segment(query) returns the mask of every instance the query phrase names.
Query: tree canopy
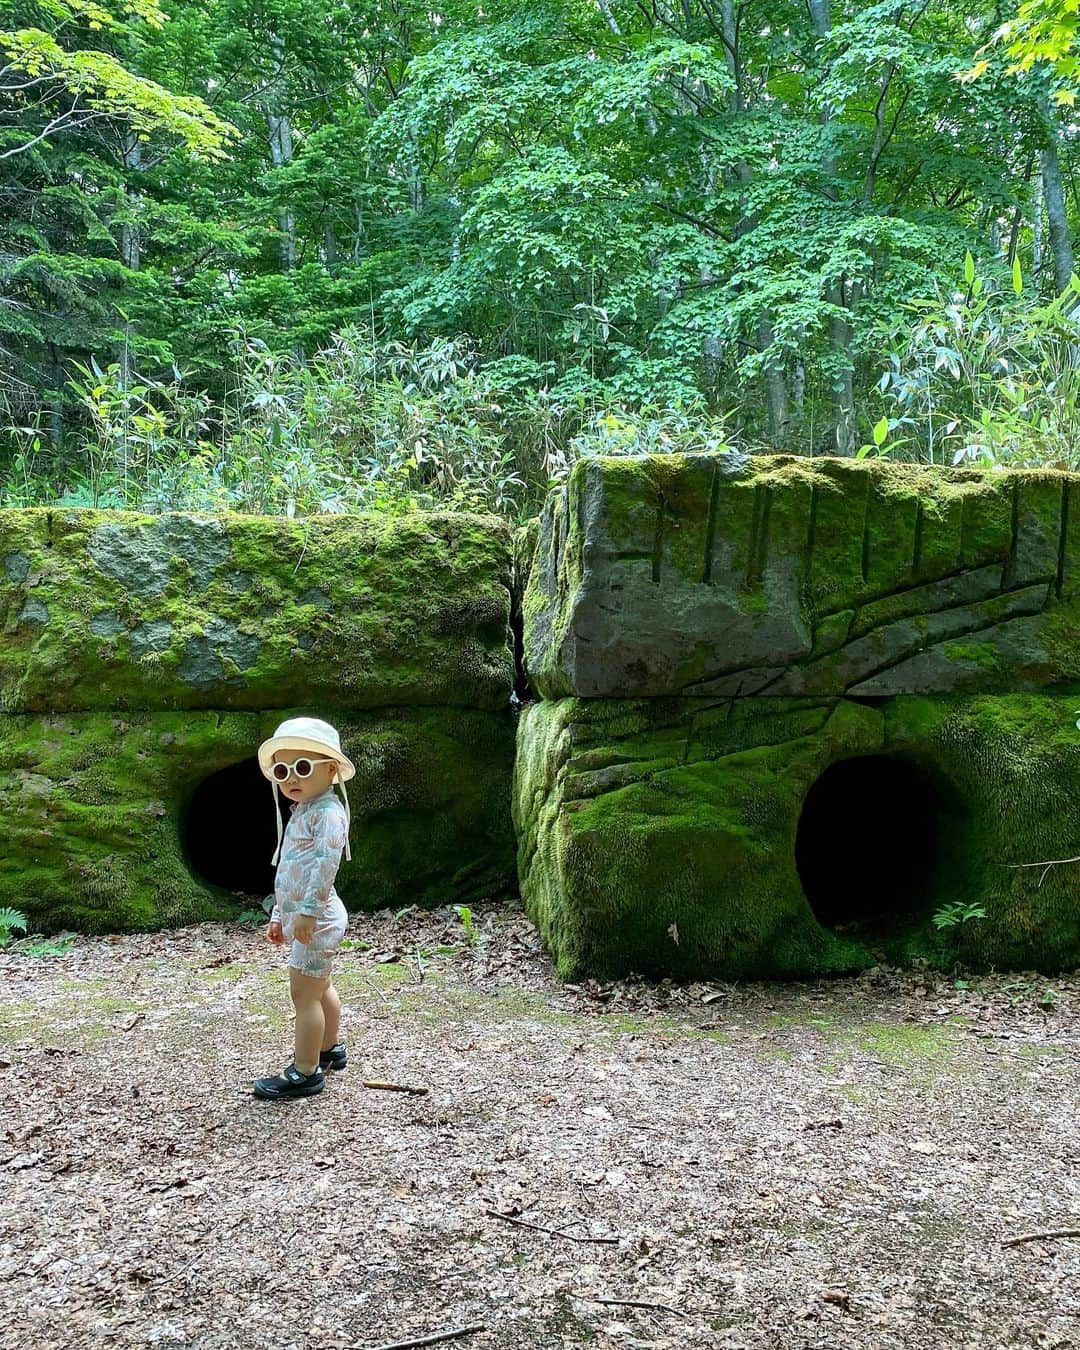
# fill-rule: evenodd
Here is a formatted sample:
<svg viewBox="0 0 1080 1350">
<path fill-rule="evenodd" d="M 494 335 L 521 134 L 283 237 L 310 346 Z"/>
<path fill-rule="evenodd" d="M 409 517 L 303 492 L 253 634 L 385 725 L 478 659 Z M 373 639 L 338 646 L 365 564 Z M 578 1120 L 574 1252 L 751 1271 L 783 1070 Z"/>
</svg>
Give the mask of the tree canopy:
<svg viewBox="0 0 1080 1350">
<path fill-rule="evenodd" d="M 366 334 L 370 369 L 384 369 L 395 342 L 421 353 L 455 343 L 509 423 L 529 413 L 534 441 L 609 409 L 722 416 L 729 431 L 760 445 L 803 452 L 881 450 L 901 438 L 926 455 L 925 409 L 934 387 L 974 360 L 993 378 L 1003 358 L 986 334 L 1033 362 L 1032 332 L 1073 276 L 1075 14 L 1051 0 L 1028 0 L 1010 17 L 994 5 L 926 0 L 547 0 L 418 6 L 411 0 L 10 0 L 2 6 L 0 88 L 0 377 L 12 427 L 33 427 L 61 448 L 87 424 L 86 372 L 115 370 L 120 394 L 140 378 L 145 406 L 162 412 L 161 384 L 206 400 L 217 432 L 257 367 L 297 372 Z M 975 416 L 977 395 L 955 381 L 935 405 Z M 967 432 L 948 453 L 970 452 Z"/>
</svg>

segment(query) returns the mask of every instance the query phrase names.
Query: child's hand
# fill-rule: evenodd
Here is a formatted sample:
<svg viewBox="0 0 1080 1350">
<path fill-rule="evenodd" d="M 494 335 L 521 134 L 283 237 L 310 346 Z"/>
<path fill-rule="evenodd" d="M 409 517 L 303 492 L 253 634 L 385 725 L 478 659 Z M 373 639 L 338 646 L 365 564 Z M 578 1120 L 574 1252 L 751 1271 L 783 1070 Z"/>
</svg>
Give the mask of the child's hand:
<svg viewBox="0 0 1080 1350">
<path fill-rule="evenodd" d="M 268 926 L 267 933 L 267 937 L 270 942 L 276 945 L 282 945 L 284 942 L 284 938 L 282 926 L 280 922 L 271 921 Z"/>
<path fill-rule="evenodd" d="M 293 927 L 293 934 L 294 940 L 306 945 L 313 939 L 316 922 L 315 915 L 297 915 Z"/>
</svg>

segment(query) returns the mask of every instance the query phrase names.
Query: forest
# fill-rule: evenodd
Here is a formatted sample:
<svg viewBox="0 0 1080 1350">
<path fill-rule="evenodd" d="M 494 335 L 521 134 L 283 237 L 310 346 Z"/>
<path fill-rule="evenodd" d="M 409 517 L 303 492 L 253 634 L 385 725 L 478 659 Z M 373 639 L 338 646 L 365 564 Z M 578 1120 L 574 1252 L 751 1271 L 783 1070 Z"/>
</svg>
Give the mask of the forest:
<svg viewBox="0 0 1080 1350">
<path fill-rule="evenodd" d="M 1077 466 L 1080 392 L 1072 235 L 1080 210 L 1076 183 L 1074 13 L 1048 0 L 1007 7 L 981 0 L 541 0 L 423 5 L 411 0 L 3 0 L 0 20 L 0 505 L 66 504 L 298 514 L 432 506 L 480 508 L 523 519 L 579 455 L 712 448 L 891 457 L 945 464 Z"/>
</svg>

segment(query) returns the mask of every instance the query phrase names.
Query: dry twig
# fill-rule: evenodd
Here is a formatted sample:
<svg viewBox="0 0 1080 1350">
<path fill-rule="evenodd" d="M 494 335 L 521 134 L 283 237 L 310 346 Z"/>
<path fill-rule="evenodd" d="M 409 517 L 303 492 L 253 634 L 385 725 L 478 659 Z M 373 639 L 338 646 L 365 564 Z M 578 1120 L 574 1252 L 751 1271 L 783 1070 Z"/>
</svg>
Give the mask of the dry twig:
<svg viewBox="0 0 1080 1350">
<path fill-rule="evenodd" d="M 477 1323 L 465 1327 L 449 1329 L 420 1337 L 407 1339 L 372 1347 L 372 1350 L 408 1350 L 412 1347 L 421 1347 L 474 1334 L 487 1328 L 484 1324 Z"/>
<path fill-rule="evenodd" d="M 412 1095 L 426 1095 L 430 1089 L 424 1086 L 413 1086 L 375 1080 L 363 1080 L 363 1087 L 370 1089 L 406 1093 Z"/>
<path fill-rule="evenodd" d="M 688 1317 L 687 1313 L 670 1305 L 657 1302 L 616 1298 L 609 1297 L 584 1295 L 587 1300 L 605 1305 L 625 1306 L 662 1311 L 681 1317 Z"/>
<path fill-rule="evenodd" d="M 380 989 L 371 979 L 366 976 L 363 976 L 365 981 L 374 991 L 387 1006 L 389 1006 L 389 1000 L 383 990 Z"/>
<path fill-rule="evenodd" d="M 1080 1238 L 1080 1228 L 1065 1229 L 1029 1232 L 1003 1241 L 1002 1245 L 1006 1247 L 1016 1246 L 1027 1242 L 1039 1240 L 1050 1240 L 1064 1238 Z"/>
<path fill-rule="evenodd" d="M 617 1245 L 619 1241 L 619 1237 L 604 1237 L 582 1236 L 569 1233 L 562 1229 L 552 1228 L 534 1224 L 495 1210 L 486 1210 L 487 1216 L 497 1218 L 516 1226 L 578 1242 L 598 1244 Z"/>
<path fill-rule="evenodd" d="M 1044 869 L 1038 881 L 1038 887 L 1041 887 L 1050 869 L 1055 866 L 1071 864 L 1080 862 L 1080 855 L 1065 859 L 1053 860 L 1021 864 L 1009 864 L 1010 869 L 1020 869 L 1036 867 L 1040 867 Z"/>
</svg>

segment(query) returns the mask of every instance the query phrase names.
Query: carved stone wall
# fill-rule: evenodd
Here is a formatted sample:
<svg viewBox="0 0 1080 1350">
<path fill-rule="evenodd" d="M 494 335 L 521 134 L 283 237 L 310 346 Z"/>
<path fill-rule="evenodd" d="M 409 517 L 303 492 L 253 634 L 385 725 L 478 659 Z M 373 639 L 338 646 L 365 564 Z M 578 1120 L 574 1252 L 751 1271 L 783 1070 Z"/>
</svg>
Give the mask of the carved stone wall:
<svg viewBox="0 0 1080 1350">
<path fill-rule="evenodd" d="M 1037 689 L 1080 678 L 1080 481 L 1060 473 L 995 473 L 853 461 L 701 455 L 583 461 L 546 505 L 524 601 L 526 665 L 542 697 L 885 696 L 908 693 Z"/>
<path fill-rule="evenodd" d="M 1060 473 L 989 473 L 839 460 L 696 455 L 590 460 L 549 497 L 535 535 L 522 605 L 524 660 L 539 702 L 525 709 L 519 726 L 514 801 L 522 894 L 565 974 L 812 975 L 918 958 L 1009 966 L 1066 966 L 1080 961 L 1080 868 L 1055 868 L 1044 878 L 1019 864 L 1080 852 L 1074 821 L 1080 804 L 1080 741 L 1074 726 L 1080 676 L 1080 479 Z"/>
</svg>

